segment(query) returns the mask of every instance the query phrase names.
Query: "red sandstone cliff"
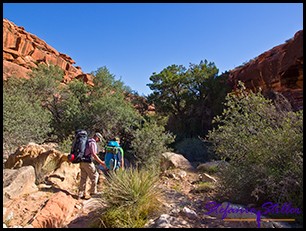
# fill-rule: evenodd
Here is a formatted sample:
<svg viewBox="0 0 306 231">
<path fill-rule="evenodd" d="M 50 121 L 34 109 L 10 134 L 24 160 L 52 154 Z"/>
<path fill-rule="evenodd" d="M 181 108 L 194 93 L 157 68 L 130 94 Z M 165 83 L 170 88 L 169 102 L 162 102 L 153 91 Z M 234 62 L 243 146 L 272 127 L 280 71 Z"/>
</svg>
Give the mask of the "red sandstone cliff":
<svg viewBox="0 0 306 231">
<path fill-rule="evenodd" d="M 63 69 L 65 74 L 63 81 L 65 84 L 75 78 L 81 79 L 91 85 L 93 84 L 91 75 L 83 73 L 80 67 L 74 66 L 75 62 L 72 58 L 65 54 L 60 53 L 41 39 L 34 35 L 25 31 L 23 27 L 16 26 L 15 24 L 6 19 L 3 19 L 3 79 L 6 80 L 9 76 L 14 76 L 22 78 L 28 78 L 28 74 L 32 68 L 36 68 L 38 64 L 42 63 L 48 65 L 52 64 L 58 66 Z"/>
<path fill-rule="evenodd" d="M 230 71 L 229 78 L 229 82 L 234 89 L 236 87 L 239 80 L 245 83 L 245 86 L 249 89 L 256 91 L 260 88 L 263 90 L 263 95 L 268 95 L 274 91 L 280 93 L 288 99 L 292 106 L 293 110 L 298 110 L 303 108 L 303 30 L 296 32 L 293 38 L 280 45 L 276 46 L 260 55 L 246 64 L 242 66 Z"/>
</svg>

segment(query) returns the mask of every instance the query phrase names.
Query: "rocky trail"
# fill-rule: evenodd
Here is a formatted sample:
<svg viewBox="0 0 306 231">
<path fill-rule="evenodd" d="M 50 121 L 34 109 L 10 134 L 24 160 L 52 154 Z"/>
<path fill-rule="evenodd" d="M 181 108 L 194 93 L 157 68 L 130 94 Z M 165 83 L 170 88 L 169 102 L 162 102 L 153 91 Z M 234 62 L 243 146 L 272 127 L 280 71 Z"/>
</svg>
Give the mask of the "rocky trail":
<svg viewBox="0 0 306 231">
<path fill-rule="evenodd" d="M 45 182 L 35 185 L 35 172 L 33 166 L 22 166 L 16 169 L 10 169 L 8 163 L 4 167 L 4 184 L 3 189 L 4 193 L 3 214 L 3 227 L 28 228 L 90 228 L 94 220 L 98 218 L 99 214 L 98 209 L 104 206 L 103 198 L 91 198 L 82 200 L 77 198 L 77 186 L 72 184 L 78 177 L 78 169 L 76 165 L 69 165 L 56 150 L 34 145 L 29 148 L 29 144 L 14 157 L 16 161 L 8 160 L 16 165 L 21 159 L 23 164 L 27 163 L 29 156 L 37 158 L 47 153 L 45 161 L 52 156 L 63 161 L 55 171 L 47 176 Z M 218 180 L 217 176 L 208 174 L 202 171 L 196 169 L 192 169 L 191 164 L 181 155 L 173 153 L 168 153 L 166 168 L 160 177 L 159 186 L 162 190 L 164 195 L 163 205 L 164 213 L 150 220 L 145 227 L 154 228 L 257 228 L 257 221 L 226 221 L 222 220 L 220 214 L 214 214 L 206 215 L 207 211 L 205 205 L 210 201 L 214 201 L 215 197 L 214 186 Z M 261 227 L 291 227 L 288 223 L 280 222 L 261 222 Z M 103 174 L 100 174 L 98 190 L 102 191 L 104 186 L 103 182 L 105 179 Z M 250 214 L 250 218 L 254 218 L 254 214 Z"/>
</svg>

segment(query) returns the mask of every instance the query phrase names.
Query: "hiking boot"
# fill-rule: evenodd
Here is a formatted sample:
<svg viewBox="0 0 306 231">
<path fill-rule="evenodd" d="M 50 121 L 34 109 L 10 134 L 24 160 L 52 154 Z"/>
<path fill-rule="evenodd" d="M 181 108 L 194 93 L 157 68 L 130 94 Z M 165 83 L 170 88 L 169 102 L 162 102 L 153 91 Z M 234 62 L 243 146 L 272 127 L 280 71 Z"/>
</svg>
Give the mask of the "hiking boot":
<svg viewBox="0 0 306 231">
<path fill-rule="evenodd" d="M 91 196 L 83 196 L 78 199 L 87 200 L 91 199 Z"/>
<path fill-rule="evenodd" d="M 96 192 L 98 193 L 91 193 L 90 195 L 91 197 L 96 198 L 101 197 L 101 192 Z"/>
<path fill-rule="evenodd" d="M 78 196 L 78 199 L 84 199 L 82 200 L 89 199 L 91 198 L 85 195 L 82 195 L 82 194 Z"/>
</svg>

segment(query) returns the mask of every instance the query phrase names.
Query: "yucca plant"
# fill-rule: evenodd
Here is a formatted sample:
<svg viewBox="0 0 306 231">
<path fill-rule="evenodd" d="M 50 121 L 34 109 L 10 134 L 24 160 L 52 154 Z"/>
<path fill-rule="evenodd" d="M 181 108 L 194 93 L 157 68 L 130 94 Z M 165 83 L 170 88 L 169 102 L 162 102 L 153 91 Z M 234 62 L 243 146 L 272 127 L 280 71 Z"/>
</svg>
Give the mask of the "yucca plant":
<svg viewBox="0 0 306 231">
<path fill-rule="evenodd" d="M 152 171 L 143 169 L 132 169 L 121 170 L 111 173 L 108 181 L 105 181 L 105 188 L 102 194 L 102 198 L 106 201 L 107 205 L 106 209 L 104 209 L 98 223 L 93 226 L 111 228 L 139 228 L 144 227 L 150 217 L 157 215 L 157 213 L 161 211 L 162 199 L 162 194 L 159 188 L 157 187 L 158 175 Z"/>
</svg>

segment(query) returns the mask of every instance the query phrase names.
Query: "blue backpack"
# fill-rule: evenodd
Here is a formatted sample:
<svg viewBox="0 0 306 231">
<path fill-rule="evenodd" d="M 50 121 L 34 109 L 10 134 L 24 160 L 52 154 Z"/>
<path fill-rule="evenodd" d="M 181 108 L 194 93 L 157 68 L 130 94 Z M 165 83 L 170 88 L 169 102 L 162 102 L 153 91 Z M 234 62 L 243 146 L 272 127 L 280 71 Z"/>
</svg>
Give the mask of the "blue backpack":
<svg viewBox="0 0 306 231">
<path fill-rule="evenodd" d="M 119 144 L 115 141 L 109 141 L 105 147 L 105 153 L 106 151 L 105 158 L 105 164 L 109 170 L 114 170 L 118 169 L 121 165 L 121 158 L 125 158 L 123 156 L 123 151 Z M 119 155 L 122 154 L 122 156 Z"/>
</svg>

